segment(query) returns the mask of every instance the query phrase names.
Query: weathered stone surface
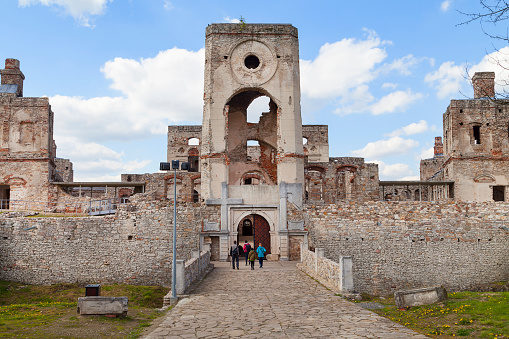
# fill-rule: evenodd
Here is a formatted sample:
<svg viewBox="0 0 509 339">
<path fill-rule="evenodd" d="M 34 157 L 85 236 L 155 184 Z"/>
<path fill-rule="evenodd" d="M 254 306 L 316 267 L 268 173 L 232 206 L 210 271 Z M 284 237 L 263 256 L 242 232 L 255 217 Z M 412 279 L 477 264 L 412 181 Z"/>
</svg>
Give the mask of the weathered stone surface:
<svg viewBox="0 0 509 339">
<path fill-rule="evenodd" d="M 82 297 L 78 298 L 78 313 L 81 315 L 119 315 L 123 316 L 127 315 L 128 309 L 128 297 L 116 297 L 94 296 L 89 297 Z"/>
<path fill-rule="evenodd" d="M 426 305 L 444 301 L 447 299 L 447 293 L 445 289 L 441 286 L 437 286 L 433 287 L 429 287 L 407 290 L 397 291 L 394 293 L 394 297 L 395 303 L 398 308 L 403 308 L 415 306 Z"/>
</svg>

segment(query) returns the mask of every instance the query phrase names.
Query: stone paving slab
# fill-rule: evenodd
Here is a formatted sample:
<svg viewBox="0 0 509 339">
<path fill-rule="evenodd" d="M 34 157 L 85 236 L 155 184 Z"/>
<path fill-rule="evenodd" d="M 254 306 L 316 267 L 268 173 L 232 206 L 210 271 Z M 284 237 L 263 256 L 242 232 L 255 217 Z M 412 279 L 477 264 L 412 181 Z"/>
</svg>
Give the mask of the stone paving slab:
<svg viewBox="0 0 509 339">
<path fill-rule="evenodd" d="M 215 268 L 198 286 L 189 297 L 182 300 L 166 315 L 165 320 L 143 338 L 149 339 L 162 338 L 305 338 L 385 338 L 389 339 L 408 338 L 428 338 L 339 297 L 296 268 L 296 262 L 266 262 L 262 269 L 257 267 L 253 271 L 241 263 L 240 270 L 233 270 L 230 263 L 214 262 Z"/>
</svg>

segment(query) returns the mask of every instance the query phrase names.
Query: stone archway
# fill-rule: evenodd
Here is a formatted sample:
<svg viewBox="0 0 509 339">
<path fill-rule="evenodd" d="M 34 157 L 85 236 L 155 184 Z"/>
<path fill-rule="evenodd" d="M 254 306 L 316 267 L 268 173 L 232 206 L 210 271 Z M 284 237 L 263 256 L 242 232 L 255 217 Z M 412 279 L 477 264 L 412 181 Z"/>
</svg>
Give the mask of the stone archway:
<svg viewBox="0 0 509 339">
<path fill-rule="evenodd" d="M 254 243 L 255 249 L 261 243 L 263 247 L 267 250 L 266 254 L 270 254 L 271 252 L 270 225 L 264 217 L 260 215 L 254 214 L 253 217 L 253 227 Z"/>
<path fill-rule="evenodd" d="M 240 221 L 237 226 L 237 239 L 238 243 L 242 246 L 245 240 L 249 241 L 256 249 L 261 242 L 263 247 L 267 250 L 267 254 L 271 254 L 271 248 L 270 225 L 268 221 L 262 216 L 258 214 L 249 214 Z"/>
</svg>

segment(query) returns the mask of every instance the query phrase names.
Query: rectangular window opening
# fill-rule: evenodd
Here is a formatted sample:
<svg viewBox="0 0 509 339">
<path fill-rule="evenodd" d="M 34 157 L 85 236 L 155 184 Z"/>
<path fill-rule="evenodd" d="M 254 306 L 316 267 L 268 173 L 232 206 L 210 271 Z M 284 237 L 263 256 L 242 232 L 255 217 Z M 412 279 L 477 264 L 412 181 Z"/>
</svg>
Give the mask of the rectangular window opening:
<svg viewBox="0 0 509 339">
<path fill-rule="evenodd" d="M 190 172 L 198 172 L 199 170 L 199 157 L 197 156 L 188 156 L 188 161 L 190 165 L 189 173 Z"/>
<path fill-rule="evenodd" d="M 9 209 L 10 197 L 10 186 L 8 185 L 0 185 L 0 209 Z"/>
<path fill-rule="evenodd" d="M 496 201 L 505 201 L 505 186 L 493 186 L 493 200 Z"/>
<path fill-rule="evenodd" d="M 473 132 L 474 140 L 474 144 L 481 144 L 480 131 L 480 126 L 473 126 Z"/>
</svg>

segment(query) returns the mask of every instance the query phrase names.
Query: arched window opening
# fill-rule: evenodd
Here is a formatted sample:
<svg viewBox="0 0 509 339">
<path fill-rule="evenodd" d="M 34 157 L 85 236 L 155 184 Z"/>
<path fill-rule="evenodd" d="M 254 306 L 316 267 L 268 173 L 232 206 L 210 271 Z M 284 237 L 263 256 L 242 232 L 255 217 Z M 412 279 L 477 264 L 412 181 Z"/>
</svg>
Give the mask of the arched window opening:
<svg viewBox="0 0 509 339">
<path fill-rule="evenodd" d="M 262 175 L 260 173 L 256 172 L 248 172 L 243 175 L 241 181 L 241 185 L 259 185 L 264 183 L 264 179 Z"/>
<path fill-rule="evenodd" d="M 305 168 L 305 190 L 307 194 L 307 199 L 311 201 L 316 201 L 323 200 L 324 191 L 324 174 L 322 169 L 318 168 L 310 168 Z"/>
<path fill-rule="evenodd" d="M 192 146 L 200 145 L 200 141 L 199 139 L 194 137 L 195 138 L 189 138 L 188 141 L 188 145 L 194 145 Z"/>
<path fill-rule="evenodd" d="M 263 112 L 269 112 L 269 105 L 270 99 L 266 96 L 260 96 L 252 101 L 250 105 L 248 106 L 247 111 L 247 122 L 250 123 L 258 123 Z"/>
<path fill-rule="evenodd" d="M 308 143 L 308 138 L 304 137 L 303 137 L 302 141 L 303 139 L 303 145 L 307 145 Z"/>
</svg>

